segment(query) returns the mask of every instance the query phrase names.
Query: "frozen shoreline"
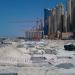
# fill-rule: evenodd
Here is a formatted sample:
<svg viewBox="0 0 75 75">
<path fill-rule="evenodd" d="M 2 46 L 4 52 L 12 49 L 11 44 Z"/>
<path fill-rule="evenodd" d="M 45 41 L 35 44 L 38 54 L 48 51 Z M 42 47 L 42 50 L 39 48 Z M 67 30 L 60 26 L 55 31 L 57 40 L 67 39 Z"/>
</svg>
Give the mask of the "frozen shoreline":
<svg viewBox="0 0 75 75">
<path fill-rule="evenodd" d="M 71 43 L 75 44 L 75 41 L 73 40 L 46 40 L 36 41 L 38 42 L 34 41 L 24 41 L 20 40 L 19 42 L 15 42 L 11 41 L 12 44 L 11 45 L 7 44 L 9 45 L 4 45 L 1 47 L 0 48 L 0 73 L 4 73 L 17 72 L 18 74 L 19 75 L 39 75 L 37 74 L 42 75 L 62 75 L 60 74 L 65 75 L 73 75 L 75 74 L 75 54 L 74 56 L 75 52 L 74 51 L 68 52 L 70 51 L 65 51 L 64 48 L 64 44 L 68 44 Z M 72 63 L 74 66 L 73 68 L 69 68 L 69 69 L 54 67 L 57 65 L 62 63 Z M 38 59 L 39 60 L 43 60 L 40 57 L 46 57 L 47 60 L 44 63 L 41 61 L 38 63 L 37 62 L 37 58 L 36 60 L 34 59 L 35 60 L 31 60 L 31 57 L 39 58 L 41 59 Z M 67 58 L 69 57 L 72 57 L 72 59 Z M 36 63 L 33 63 L 33 61 L 36 62 Z M 49 62 L 52 64 L 47 63 Z M 47 73 L 47 74 L 44 73 L 48 72 Z M 47 54 L 44 53 L 46 52 Z M 50 53 L 49 51 L 50 49 Z M 43 55 L 42 53 L 43 51 Z M 4 66 L 1 66 L 2 65 Z"/>
</svg>

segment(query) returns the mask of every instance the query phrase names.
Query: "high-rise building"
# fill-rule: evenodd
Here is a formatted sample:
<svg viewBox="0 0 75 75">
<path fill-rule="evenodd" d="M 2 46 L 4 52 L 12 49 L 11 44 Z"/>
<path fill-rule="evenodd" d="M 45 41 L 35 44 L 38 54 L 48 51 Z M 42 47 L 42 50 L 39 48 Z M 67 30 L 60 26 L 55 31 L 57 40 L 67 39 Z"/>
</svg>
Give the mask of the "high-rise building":
<svg viewBox="0 0 75 75">
<path fill-rule="evenodd" d="M 63 4 L 62 3 L 58 3 L 55 8 L 51 9 L 44 9 L 44 31 L 46 34 L 50 33 L 48 34 L 52 33 L 56 33 L 57 31 L 64 32 L 69 32 L 73 30 L 74 28 L 75 30 L 75 0 L 67 0 L 67 10 L 65 10 L 65 8 Z"/>
<path fill-rule="evenodd" d="M 51 14 L 51 13 L 50 9 L 44 9 L 44 35 L 48 35 L 48 27 L 49 29 L 48 25 L 49 27 L 48 23 L 48 19 Z"/>
<path fill-rule="evenodd" d="M 67 0 L 67 23 L 68 31 L 73 31 L 71 30 L 75 29 L 75 0 Z"/>
<path fill-rule="evenodd" d="M 62 33 L 63 29 L 63 21 L 64 17 L 63 19 L 64 13 L 64 5 L 60 3 L 60 5 L 59 3 L 56 7 L 56 14 L 57 22 L 56 20 L 57 24 L 56 22 L 57 26 L 57 30 L 61 31 Z"/>
<path fill-rule="evenodd" d="M 71 27 L 70 25 L 71 30 L 75 29 L 75 0 L 71 0 Z"/>
<path fill-rule="evenodd" d="M 44 9 L 44 20 L 48 19 L 48 18 L 51 14 L 50 9 L 46 9 L 48 8 Z"/>
<path fill-rule="evenodd" d="M 56 8 L 53 8 L 52 11 L 52 17 L 51 15 L 52 22 L 51 20 L 52 24 L 52 28 L 50 29 L 52 29 L 52 33 L 55 33 L 57 31 L 56 20 Z"/>
<path fill-rule="evenodd" d="M 49 16 L 48 21 L 49 25 L 48 29 L 49 27 L 48 33 L 50 34 L 52 31 L 52 26 L 51 22 L 52 24 L 51 20 L 51 16 Z"/>
<path fill-rule="evenodd" d="M 48 18 L 48 33 L 50 34 L 52 31 L 52 9 L 50 9 L 51 14 Z"/>
<path fill-rule="evenodd" d="M 65 11 L 64 15 L 64 19 L 63 26 L 64 24 L 63 29 L 64 29 L 63 32 L 67 32 L 68 31 L 67 28 L 67 11 Z"/>
<path fill-rule="evenodd" d="M 70 21 L 71 19 L 71 0 L 67 0 L 67 15 L 70 16 Z"/>
<path fill-rule="evenodd" d="M 67 29 L 69 33 L 71 29 L 70 30 L 71 20 L 71 0 L 67 0 Z"/>
<path fill-rule="evenodd" d="M 54 8 L 52 9 L 45 9 L 44 12 L 44 31 L 47 35 L 48 32 L 49 34 L 52 33 L 56 33 L 58 31 L 63 32 L 64 30 L 64 26 L 63 28 L 64 24 L 64 6 L 61 2 L 60 4 L 56 4 L 58 5 Z"/>
</svg>

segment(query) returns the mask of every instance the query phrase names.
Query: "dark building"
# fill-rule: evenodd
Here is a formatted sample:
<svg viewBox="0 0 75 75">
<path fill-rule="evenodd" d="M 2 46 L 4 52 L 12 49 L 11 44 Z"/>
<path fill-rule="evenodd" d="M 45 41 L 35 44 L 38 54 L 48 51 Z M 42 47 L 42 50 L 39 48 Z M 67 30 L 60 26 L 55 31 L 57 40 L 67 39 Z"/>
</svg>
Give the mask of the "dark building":
<svg viewBox="0 0 75 75">
<path fill-rule="evenodd" d="M 70 25 L 71 30 L 74 30 L 75 28 L 75 0 L 71 0 L 71 27 Z"/>
<path fill-rule="evenodd" d="M 58 5 L 54 8 L 52 9 L 44 9 L 44 34 L 47 35 L 51 33 L 56 33 L 58 31 L 63 32 L 64 31 L 67 29 L 64 27 L 67 27 L 63 24 L 65 24 L 64 21 L 64 6 L 61 2 L 60 4 L 56 4 Z M 64 29 L 65 29 L 65 30 L 64 30 Z"/>
<path fill-rule="evenodd" d="M 48 25 L 44 25 L 44 35 L 48 35 Z"/>
<path fill-rule="evenodd" d="M 75 30 L 75 0 L 66 0 L 67 2 L 67 10 L 65 11 L 64 5 L 61 3 L 57 4 L 55 8 L 51 9 L 44 9 L 44 35 L 47 35 L 51 33 L 56 33 L 57 31 L 64 32 L 73 32 L 71 31 Z"/>
<path fill-rule="evenodd" d="M 48 35 L 48 19 L 51 14 L 50 9 L 44 9 L 44 35 Z"/>
<path fill-rule="evenodd" d="M 67 9 L 68 15 L 67 13 L 68 17 L 67 16 L 68 19 L 68 29 L 69 31 L 73 31 L 75 28 L 75 0 L 67 0 Z"/>
<path fill-rule="evenodd" d="M 51 14 L 50 9 L 44 9 L 44 20 L 46 21 Z"/>
</svg>

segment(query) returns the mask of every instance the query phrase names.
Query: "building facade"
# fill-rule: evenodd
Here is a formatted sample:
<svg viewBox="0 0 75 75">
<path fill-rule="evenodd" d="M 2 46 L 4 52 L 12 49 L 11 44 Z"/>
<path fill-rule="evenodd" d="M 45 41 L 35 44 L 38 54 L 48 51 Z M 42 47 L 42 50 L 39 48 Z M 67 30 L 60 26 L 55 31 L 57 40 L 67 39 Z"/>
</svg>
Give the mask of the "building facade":
<svg viewBox="0 0 75 75">
<path fill-rule="evenodd" d="M 51 33 L 55 33 L 59 31 L 62 32 L 73 32 L 71 31 L 75 30 L 75 0 L 66 0 L 67 2 L 67 10 L 65 10 L 65 8 L 63 4 L 62 3 L 58 3 L 55 7 L 56 8 L 50 9 L 45 9 L 44 12 L 44 27 L 45 27 L 44 31 L 48 36 L 48 32 L 50 34 Z M 47 31 L 46 32 L 46 30 L 47 30 Z"/>
<path fill-rule="evenodd" d="M 75 30 L 75 0 L 71 0 L 71 24 L 70 28 L 71 26 L 71 32 L 74 28 Z"/>
<path fill-rule="evenodd" d="M 63 28 L 64 24 L 63 26 L 64 18 L 64 5 L 60 3 L 61 4 L 57 4 L 56 8 L 56 12 L 57 24 L 57 31 L 63 32 L 64 31 Z"/>
<path fill-rule="evenodd" d="M 44 35 L 48 35 L 48 31 L 50 30 L 48 30 L 49 26 L 48 19 L 51 14 L 51 10 L 49 9 L 44 9 Z"/>
<path fill-rule="evenodd" d="M 49 35 L 50 33 L 56 33 L 57 31 L 64 32 L 67 30 L 65 27 L 67 27 L 67 26 L 65 26 L 64 24 L 67 24 L 64 22 L 66 19 L 65 19 L 65 16 L 64 16 L 65 14 L 64 14 L 64 5 L 61 2 L 60 4 L 57 4 L 55 8 L 52 9 L 49 9 L 48 10 L 46 9 L 44 10 L 44 27 L 45 27 L 44 32 L 46 31 Z M 48 31 L 46 31 L 47 29 Z M 64 19 L 65 19 L 65 20 Z M 64 29 L 65 28 L 65 29 Z"/>
<path fill-rule="evenodd" d="M 67 19 L 68 24 L 67 22 L 68 29 L 69 31 L 73 31 L 74 28 L 75 30 L 75 0 L 67 0 L 67 17 L 68 21 Z"/>
</svg>

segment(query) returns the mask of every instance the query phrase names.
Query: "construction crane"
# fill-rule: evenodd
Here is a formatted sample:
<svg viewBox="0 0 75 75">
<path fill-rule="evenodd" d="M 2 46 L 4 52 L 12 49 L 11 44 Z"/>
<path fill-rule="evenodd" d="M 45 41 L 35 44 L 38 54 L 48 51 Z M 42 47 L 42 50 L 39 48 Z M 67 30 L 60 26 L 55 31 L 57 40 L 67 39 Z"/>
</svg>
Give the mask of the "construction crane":
<svg viewBox="0 0 75 75">
<path fill-rule="evenodd" d="M 10 21 L 7 23 L 11 23 L 15 24 L 13 23 L 19 24 L 32 23 L 33 27 L 36 27 L 36 30 L 39 30 L 39 25 L 41 25 L 41 27 L 45 26 L 44 25 L 44 21 L 45 20 L 41 19 L 36 18 L 36 20 L 22 20 L 14 21 Z M 35 22 L 36 26 L 33 25 Z M 40 28 L 42 29 L 44 28 L 42 28 Z"/>
<path fill-rule="evenodd" d="M 36 20 L 25 20 L 21 21 L 23 20 L 19 21 L 11 21 L 8 23 L 14 23 L 23 24 L 28 23 L 32 23 L 32 28 L 30 30 L 26 30 L 23 32 L 27 32 L 27 31 L 31 32 L 35 32 L 36 31 L 38 33 L 40 32 L 38 31 L 43 31 L 43 25 L 44 27 L 43 23 L 44 25 L 44 21 L 45 20 L 36 18 Z M 36 35 L 35 38 L 38 39 L 39 39 L 38 34 Z M 35 25 L 34 26 L 34 24 L 35 24 Z"/>
</svg>

